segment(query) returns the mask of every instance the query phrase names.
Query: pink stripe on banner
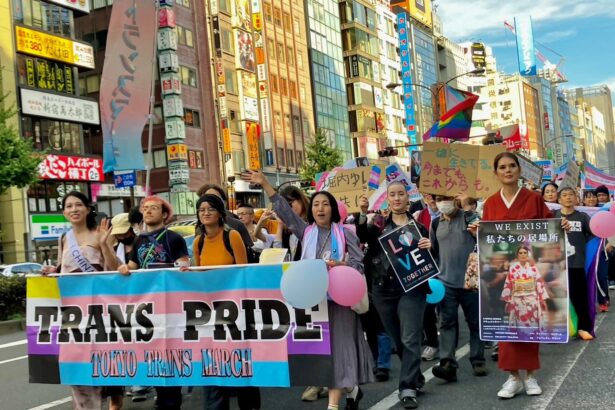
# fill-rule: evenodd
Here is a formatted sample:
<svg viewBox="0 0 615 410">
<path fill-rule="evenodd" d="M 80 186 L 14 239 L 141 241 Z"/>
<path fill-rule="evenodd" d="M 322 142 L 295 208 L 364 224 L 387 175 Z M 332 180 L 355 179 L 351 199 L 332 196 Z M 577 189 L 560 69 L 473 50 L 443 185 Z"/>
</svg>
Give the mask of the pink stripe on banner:
<svg viewBox="0 0 615 410">
<path fill-rule="evenodd" d="M 67 305 L 86 306 L 92 304 L 101 304 L 105 305 L 114 304 L 118 304 L 123 305 L 127 304 L 154 303 L 155 310 L 152 314 L 169 314 L 184 313 L 183 306 L 183 301 L 203 301 L 207 303 L 218 300 L 232 300 L 238 302 L 245 298 L 256 299 L 273 299 L 282 301 L 284 300 L 279 290 L 237 290 L 233 291 L 207 292 L 175 292 L 153 293 L 137 295 L 113 295 L 69 297 L 62 298 L 62 304 Z"/>
<path fill-rule="evenodd" d="M 60 348 L 56 342 L 57 338 L 57 334 L 61 328 L 58 326 L 54 326 L 50 328 L 51 339 L 50 337 L 51 343 L 38 343 L 38 335 L 40 328 L 39 326 L 27 326 L 26 331 L 28 343 L 28 355 L 59 355 Z"/>
<path fill-rule="evenodd" d="M 323 340 L 315 341 L 309 341 L 305 340 L 299 341 L 293 340 L 292 334 L 287 338 L 288 346 L 288 355 L 331 355 L 329 324 L 328 322 L 317 322 L 313 325 L 322 327 Z"/>
<path fill-rule="evenodd" d="M 97 351 L 128 350 L 132 350 L 136 352 L 138 361 L 144 361 L 144 351 L 149 350 L 163 351 L 169 349 L 193 349 L 193 361 L 202 361 L 201 349 L 251 349 L 254 362 L 258 362 L 287 361 L 287 353 L 286 340 L 265 342 L 261 341 L 223 342 L 218 341 L 216 342 L 210 339 L 203 339 L 193 342 L 187 342 L 182 339 L 156 339 L 146 343 L 99 343 L 95 345 L 70 343 L 62 344 L 60 350 L 60 362 L 90 362 L 92 352 Z M 96 332 L 92 332 L 93 337 Z"/>
</svg>

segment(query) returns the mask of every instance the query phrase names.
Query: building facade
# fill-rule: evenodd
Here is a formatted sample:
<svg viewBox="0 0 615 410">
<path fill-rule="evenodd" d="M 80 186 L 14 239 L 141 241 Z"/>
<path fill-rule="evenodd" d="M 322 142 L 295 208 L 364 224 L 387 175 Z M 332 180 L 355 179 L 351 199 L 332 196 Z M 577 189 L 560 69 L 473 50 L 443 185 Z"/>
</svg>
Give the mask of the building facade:
<svg viewBox="0 0 615 410">
<path fill-rule="evenodd" d="M 326 133 L 330 142 L 342 153 L 344 161 L 352 158 L 353 154 L 352 142 L 350 136 L 348 109 L 348 101 L 346 91 L 344 54 L 342 44 L 340 13 L 340 6 L 337 0 L 304 0 L 308 37 L 308 52 L 312 83 L 312 95 L 316 129 L 320 129 Z"/>
<path fill-rule="evenodd" d="M 81 72 L 96 68 L 93 48 L 76 30 L 76 19 L 90 12 L 90 3 L 48 2 L 37 0 L 15 0 L 3 3 L 0 20 L 0 30 L 5 40 L 2 44 L 2 94 L 9 94 L 4 103 L 7 108 L 13 103 L 20 111 L 11 121 L 21 136 L 31 140 L 35 151 L 45 152 L 39 172 L 40 181 L 23 190 L 12 188 L 0 198 L 0 218 L 2 222 L 1 261 L 7 263 L 28 260 L 43 260 L 43 254 L 52 256 L 59 236 L 68 228 L 62 215 L 61 202 L 65 194 L 75 189 L 95 198 L 97 188 L 104 180 L 101 157 L 91 148 L 92 138 L 101 125 L 97 100 L 82 97 L 78 78 Z"/>
</svg>

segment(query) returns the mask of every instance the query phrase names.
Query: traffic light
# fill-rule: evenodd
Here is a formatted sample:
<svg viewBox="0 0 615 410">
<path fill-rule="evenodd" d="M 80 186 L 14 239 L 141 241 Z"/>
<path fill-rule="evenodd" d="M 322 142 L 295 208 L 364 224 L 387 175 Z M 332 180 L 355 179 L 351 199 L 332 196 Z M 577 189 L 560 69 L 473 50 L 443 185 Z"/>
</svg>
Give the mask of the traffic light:
<svg viewBox="0 0 615 410">
<path fill-rule="evenodd" d="M 381 150 L 378 152 L 378 156 L 381 157 L 389 157 L 396 156 L 398 155 L 398 151 L 396 148 L 392 147 L 387 147 L 383 150 Z"/>
<path fill-rule="evenodd" d="M 300 187 L 303 189 L 308 189 L 316 186 L 315 181 L 305 180 L 307 181 L 300 181 Z"/>
</svg>

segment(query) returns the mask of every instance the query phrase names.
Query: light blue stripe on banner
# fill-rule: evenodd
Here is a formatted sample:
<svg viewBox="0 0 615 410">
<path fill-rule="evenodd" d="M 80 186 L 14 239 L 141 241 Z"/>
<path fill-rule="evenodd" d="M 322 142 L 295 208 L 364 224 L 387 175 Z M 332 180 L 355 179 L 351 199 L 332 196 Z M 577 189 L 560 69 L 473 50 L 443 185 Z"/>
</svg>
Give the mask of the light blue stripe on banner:
<svg viewBox="0 0 615 410">
<path fill-rule="evenodd" d="M 118 274 L 98 275 L 86 275 L 60 276 L 59 281 L 60 293 L 62 297 L 94 296 L 99 295 L 135 295 L 153 293 L 190 291 L 209 292 L 255 289 L 261 290 L 268 289 L 279 289 L 282 275 L 282 265 L 270 266 L 253 265 L 244 267 L 234 267 L 198 272 L 185 272 L 161 270 L 134 273 L 128 276 Z"/>
<path fill-rule="evenodd" d="M 60 376 L 61 384 L 68 385 L 113 386 L 128 386 L 132 385 L 151 386 L 235 386 L 240 387 L 249 386 L 272 387 L 290 387 L 289 367 L 287 362 L 253 362 L 253 376 L 248 378 L 220 377 L 202 377 L 202 362 L 193 362 L 191 377 L 181 377 L 168 378 L 160 377 L 156 378 L 147 376 L 147 366 L 144 362 L 138 364 L 137 374 L 133 377 L 92 378 L 92 363 L 71 363 L 60 363 Z"/>
</svg>

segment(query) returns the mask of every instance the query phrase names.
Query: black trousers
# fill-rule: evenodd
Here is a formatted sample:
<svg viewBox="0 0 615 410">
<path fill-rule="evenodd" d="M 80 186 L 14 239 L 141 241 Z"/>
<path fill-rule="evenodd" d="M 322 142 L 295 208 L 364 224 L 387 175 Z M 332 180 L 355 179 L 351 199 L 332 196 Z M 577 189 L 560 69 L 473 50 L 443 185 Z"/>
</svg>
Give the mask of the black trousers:
<svg viewBox="0 0 615 410">
<path fill-rule="evenodd" d="M 261 401 L 260 390 L 256 387 L 242 387 L 238 388 L 230 387 L 208 386 L 204 388 L 205 397 L 204 410 L 229 410 L 230 407 L 229 400 L 233 394 L 237 394 L 238 406 L 240 410 L 249 410 L 260 409 Z"/>
<path fill-rule="evenodd" d="M 156 387 L 157 398 L 156 402 L 158 410 L 180 410 L 182 402 L 182 387 Z"/>
<path fill-rule="evenodd" d="M 570 300 L 576 312 L 578 319 L 578 329 L 581 330 L 589 331 L 593 330 L 591 324 L 589 313 L 589 306 L 587 281 L 584 268 L 568 268 L 569 294 Z"/>
</svg>

